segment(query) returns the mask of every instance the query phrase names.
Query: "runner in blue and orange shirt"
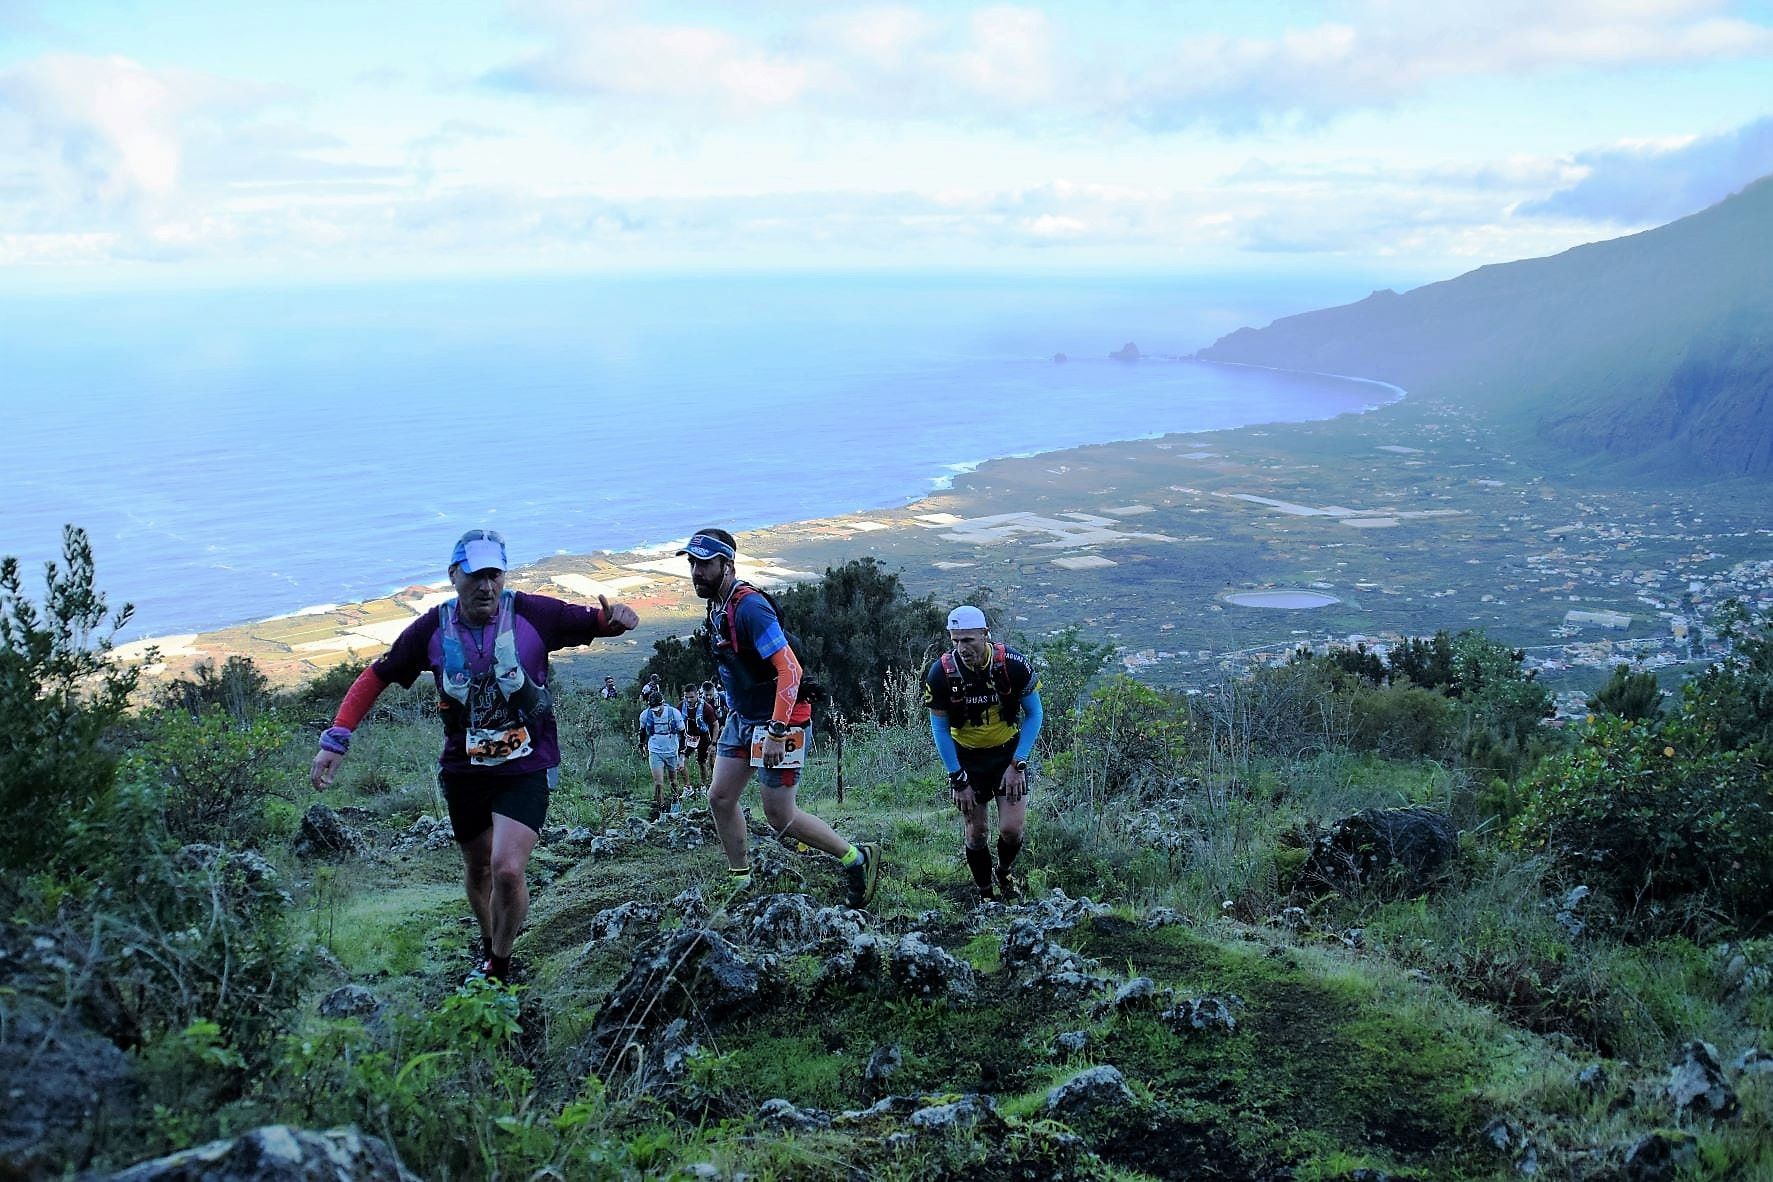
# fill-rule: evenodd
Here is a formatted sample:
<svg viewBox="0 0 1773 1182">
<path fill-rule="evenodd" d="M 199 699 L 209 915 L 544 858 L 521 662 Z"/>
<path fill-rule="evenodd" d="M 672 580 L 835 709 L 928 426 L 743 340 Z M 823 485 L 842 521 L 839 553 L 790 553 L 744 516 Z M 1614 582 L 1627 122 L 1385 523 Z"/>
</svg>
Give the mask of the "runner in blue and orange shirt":
<svg viewBox="0 0 1773 1182">
<path fill-rule="evenodd" d="M 753 742 L 761 747 L 758 772 L 766 818 L 780 839 L 793 839 L 838 858 L 846 873 L 848 906 L 862 909 L 873 899 L 881 867 L 879 848 L 872 844 L 858 846 L 839 836 L 827 823 L 797 806 L 795 791 L 800 768 L 784 765 L 791 737 L 811 743 L 811 705 L 800 696 L 802 670 L 769 597 L 736 577 L 736 545 L 730 532 L 704 528 L 677 554 L 688 556 L 695 592 L 709 602 L 705 635 L 732 707 L 718 740 L 709 804 L 734 881 L 748 885 L 750 873 L 745 824 L 739 808 L 740 795 L 753 774 Z"/>
</svg>

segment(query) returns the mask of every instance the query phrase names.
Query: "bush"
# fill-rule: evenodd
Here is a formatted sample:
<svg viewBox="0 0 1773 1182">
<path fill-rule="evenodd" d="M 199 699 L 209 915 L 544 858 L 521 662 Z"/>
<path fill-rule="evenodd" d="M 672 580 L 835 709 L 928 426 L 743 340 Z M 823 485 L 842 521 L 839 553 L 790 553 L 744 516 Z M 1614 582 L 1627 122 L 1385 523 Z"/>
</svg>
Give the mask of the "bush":
<svg viewBox="0 0 1773 1182">
<path fill-rule="evenodd" d="M 1072 625 L 1025 650 L 1038 675 L 1044 716 L 1038 748 L 1045 754 L 1056 754 L 1072 747 L 1078 716 L 1078 706 L 1087 688 L 1100 674 L 1115 650 L 1110 644 L 1094 645 L 1083 642 L 1079 628 Z"/>
<path fill-rule="evenodd" d="M 305 708 L 324 710 L 330 715 L 366 667 L 369 662 L 349 660 L 328 668 L 296 690 L 292 696 L 295 703 Z"/>
<path fill-rule="evenodd" d="M 1734 647 L 1730 656 L 1710 668 L 1686 688 L 1685 711 L 1703 719 L 1710 741 L 1725 750 L 1745 749 L 1763 767 L 1773 764 L 1773 622 L 1764 621 L 1752 627 L 1741 605 L 1732 600 L 1720 614 L 1723 621 L 1720 632 Z"/>
<path fill-rule="evenodd" d="M 177 710 L 161 713 L 150 728 L 147 742 L 135 757 L 161 786 L 160 794 L 167 830 L 180 841 L 224 841 L 249 846 L 263 834 L 267 799 L 278 792 L 277 760 L 294 735 L 290 727 L 268 713 L 242 723 L 219 711 L 193 716 Z"/>
<path fill-rule="evenodd" d="M 219 671 L 211 660 L 200 662 L 193 670 L 191 677 L 175 679 L 160 694 L 161 703 L 165 708 L 181 710 L 195 717 L 206 709 L 219 707 L 235 720 L 244 721 L 271 705 L 273 698 L 269 680 L 257 667 L 251 656 L 230 655 Z"/>
<path fill-rule="evenodd" d="M 1609 897 L 1634 928 L 1649 932 L 1673 930 L 1705 935 L 1717 923 L 1748 932 L 1764 927 L 1773 911 L 1773 780 L 1742 751 L 1721 750 L 1706 742 L 1704 724 L 1690 716 L 1662 728 L 1611 717 L 1599 719 L 1571 753 L 1547 761 L 1525 787 L 1526 807 L 1511 830 L 1518 845 L 1545 848 L 1572 877 Z"/>
<path fill-rule="evenodd" d="M 655 641 L 652 654 L 639 671 L 639 684 L 643 686 L 650 677 L 657 676 L 667 692 L 672 694 L 692 685 L 700 686 L 702 682 L 714 676 L 714 667 L 708 655 L 705 626 L 698 626 L 691 638 L 687 640 L 674 636 L 665 636 Z"/>
<path fill-rule="evenodd" d="M 1440 758 L 1447 754 L 1452 743 L 1454 724 L 1454 707 L 1442 694 L 1405 682 L 1355 693 L 1351 700 L 1352 726 L 1351 744 L 1356 750 L 1369 751 L 1391 758 Z"/>
<path fill-rule="evenodd" d="M 1246 764 L 1257 752 L 1294 758 L 1311 753 L 1328 751 L 1346 745 L 1348 734 L 1348 698 L 1338 694 L 1334 676 L 1316 662 L 1296 663 L 1258 669 L 1248 677 L 1227 679 L 1210 687 L 1196 702 L 1198 726 L 1204 730 L 1211 751 L 1226 757 L 1234 764 Z"/>
<path fill-rule="evenodd" d="M 68 525 L 63 536 L 64 569 L 47 563 L 45 598 L 41 610 L 23 596 L 17 558 L 0 558 L 0 718 L 0 808 L 17 823 L 0 826 L 0 867 L 43 869 L 64 837 L 63 823 L 104 798 L 113 784 L 117 760 L 107 741 L 124 714 L 137 682 L 137 669 L 119 670 L 110 663 L 111 636 L 129 620 L 133 609 L 127 604 L 107 621 L 106 598 L 95 589 L 93 554 L 85 532 Z"/>
<path fill-rule="evenodd" d="M 1186 751 L 1189 722 L 1186 703 L 1121 674 L 1108 680 L 1081 713 L 1072 749 L 1054 760 L 1052 772 L 1081 785 L 1090 797 L 1113 796 L 1148 785 L 1165 783 L 1177 777 Z"/>
<path fill-rule="evenodd" d="M 883 718 L 893 707 L 878 694 L 895 670 L 922 670 L 944 639 L 946 616 L 929 595 L 913 599 L 894 574 L 870 557 L 828 568 L 819 582 L 798 584 L 778 597 L 784 626 L 798 637 L 797 655 L 810 676 L 824 688 L 831 709 L 847 717 Z"/>
</svg>

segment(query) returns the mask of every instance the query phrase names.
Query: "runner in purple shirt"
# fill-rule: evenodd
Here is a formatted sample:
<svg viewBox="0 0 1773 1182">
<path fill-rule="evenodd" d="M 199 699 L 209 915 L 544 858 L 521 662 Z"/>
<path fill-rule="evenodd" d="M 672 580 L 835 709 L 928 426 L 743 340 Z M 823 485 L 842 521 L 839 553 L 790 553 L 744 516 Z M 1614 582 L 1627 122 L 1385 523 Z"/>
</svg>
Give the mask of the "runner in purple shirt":
<svg viewBox="0 0 1773 1182">
<path fill-rule="evenodd" d="M 425 612 L 402 632 L 385 655 L 366 668 L 345 696 L 332 726 L 322 736 L 310 773 L 316 790 L 329 786 L 349 747 L 352 734 L 389 683 L 410 687 L 421 674 L 429 672 L 437 685 L 445 738 L 437 775 L 464 860 L 467 896 L 480 928 L 485 959 L 475 971 L 500 982 L 510 977 L 511 947 L 528 913 L 526 868 L 543 822 L 560 763 L 558 736 L 547 681 L 549 652 L 624 633 L 639 622 L 632 608 L 603 599 L 594 607 L 504 589 L 507 556 L 502 536 L 489 530 L 471 530 L 455 543 L 448 572 L 458 597 Z"/>
</svg>

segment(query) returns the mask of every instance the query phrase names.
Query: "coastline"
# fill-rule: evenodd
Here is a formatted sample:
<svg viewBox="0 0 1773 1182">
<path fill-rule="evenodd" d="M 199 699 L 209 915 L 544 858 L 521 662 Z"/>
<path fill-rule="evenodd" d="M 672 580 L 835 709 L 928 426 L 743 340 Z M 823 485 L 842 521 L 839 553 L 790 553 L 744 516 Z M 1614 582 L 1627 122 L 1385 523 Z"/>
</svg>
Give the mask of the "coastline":
<svg viewBox="0 0 1773 1182">
<path fill-rule="evenodd" d="M 1309 427 L 1352 415 L 1366 415 L 1402 400 L 1405 392 L 1388 382 L 1301 371 L 1272 371 L 1384 387 L 1396 397 L 1325 417 L 1153 434 L 1046 450 L 1016 452 L 942 465 L 943 474 L 925 478 L 929 487 L 897 503 L 781 522 L 728 526 L 741 541 L 742 576 L 768 589 L 817 578 L 823 563 L 809 569 L 797 552 L 831 553 L 833 541 L 871 534 L 865 553 L 883 550 L 881 532 L 943 530 L 990 506 L 972 504 L 971 489 L 1008 463 L 1057 462 L 1062 473 L 1085 452 L 1130 448 L 1280 426 Z M 385 594 L 350 602 L 317 604 L 219 627 L 131 640 L 115 647 L 117 659 L 140 664 L 149 679 L 182 676 L 204 660 L 219 664 L 232 655 L 249 655 L 275 685 L 296 684 L 343 663 L 372 659 L 384 652 L 398 632 L 434 604 L 451 596 L 447 579 L 391 587 Z M 687 540 L 688 531 L 674 539 L 641 543 L 627 549 L 558 553 L 514 567 L 507 583 L 514 589 L 572 599 L 619 598 L 642 611 L 642 626 L 629 636 L 593 647 L 589 653 L 613 659 L 615 666 L 639 665 L 656 638 L 691 632 L 703 613 L 673 552 Z M 1264 369 L 1268 367 L 1186 358 L 1189 364 Z M 935 570 L 950 573 L 971 563 L 935 562 Z M 642 650 L 631 663 L 622 650 Z M 1107 540 L 1098 530 L 1095 545 Z M 156 649 L 159 661 L 145 660 Z"/>
<path fill-rule="evenodd" d="M 1666 643 L 1671 608 L 1644 593 L 1644 571 L 1657 570 L 1686 588 L 1714 558 L 1737 562 L 1718 594 L 1736 594 L 1773 568 L 1773 536 L 1764 529 L 1773 493 L 1761 488 L 1685 490 L 1599 483 L 1544 464 L 1480 416 L 1436 399 L 1407 398 L 1328 418 L 1184 432 L 993 459 L 902 503 L 738 530 L 743 571 L 761 583 L 790 583 L 857 558 L 875 559 L 913 595 L 986 605 L 1003 639 L 1031 645 L 1067 626 L 1114 648 L 1121 668 L 1152 684 L 1189 689 L 1288 658 L 1302 644 L 1394 644 L 1407 637 L 1478 627 L 1500 641 L 1544 652 L 1546 675 L 1575 677 Z M 580 601 L 605 593 L 636 607 L 642 626 L 628 637 L 558 654 L 556 668 L 569 681 L 636 674 L 660 638 L 689 635 L 704 617 L 673 540 L 625 550 L 556 555 L 518 568 L 512 585 Z M 176 676 L 197 661 L 248 655 L 279 685 L 295 684 L 344 662 L 371 658 L 447 588 L 431 581 L 382 597 L 160 640 L 167 659 L 149 678 Z M 1310 609 L 1277 611 L 1264 606 L 1277 588 L 1313 593 Z M 1629 622 L 1592 638 L 1570 621 L 1598 613 Z M 1595 566 L 1593 556 L 1618 552 L 1620 564 Z"/>
</svg>

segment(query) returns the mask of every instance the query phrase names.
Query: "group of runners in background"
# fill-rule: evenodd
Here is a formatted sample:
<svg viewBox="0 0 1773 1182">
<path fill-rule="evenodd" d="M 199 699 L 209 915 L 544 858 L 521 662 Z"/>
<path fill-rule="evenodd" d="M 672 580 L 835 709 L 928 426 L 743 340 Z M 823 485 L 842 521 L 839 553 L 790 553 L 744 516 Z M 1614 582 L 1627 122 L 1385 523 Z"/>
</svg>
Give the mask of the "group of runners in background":
<svg viewBox="0 0 1773 1182">
<path fill-rule="evenodd" d="M 670 792 L 697 790 L 710 781 L 716 744 L 732 707 L 723 691 L 711 680 L 685 690 L 675 707 L 667 702 L 665 693 L 656 677 L 643 684 L 640 695 L 646 706 L 638 718 L 638 729 L 652 775 L 654 792 L 651 816 L 654 820 L 665 811 Z M 607 692 L 614 687 L 613 679 L 606 679 L 604 697 L 615 697 Z"/>
<path fill-rule="evenodd" d="M 388 684 L 410 685 L 428 670 L 437 684 L 444 739 L 437 778 L 463 858 L 466 892 L 482 936 L 476 974 L 500 982 L 511 978 L 511 948 L 530 907 L 526 871 L 559 776 L 560 750 L 547 673 L 550 652 L 625 633 L 639 624 L 633 608 L 600 597 L 595 607 L 504 588 L 508 557 L 503 537 L 490 530 L 470 530 L 455 543 L 447 570 L 457 598 L 425 611 L 353 683 L 321 741 L 310 772 L 316 790 L 330 786 L 358 728 Z M 667 790 L 707 783 L 710 810 L 734 886 L 743 891 L 751 877 L 749 840 L 739 798 L 753 777 L 760 783 L 764 817 L 777 840 L 829 854 L 841 866 L 847 906 L 862 910 L 872 902 L 883 867 L 878 844 L 852 842 L 796 802 L 796 784 L 812 740 L 812 711 L 797 655 L 769 595 L 738 578 L 736 544 L 730 532 L 714 528 L 698 531 L 682 549 L 696 594 L 708 603 L 703 634 L 720 680 L 689 688 L 673 706 L 656 680 L 642 688 L 646 707 L 638 719 L 654 781 L 654 816 L 665 810 Z M 1023 843 L 1029 756 L 1043 720 L 1037 676 L 1021 652 L 991 640 L 983 611 L 963 604 L 947 617 L 950 647 L 925 670 L 924 695 L 934 744 L 962 821 L 964 857 L 982 900 L 1015 899 L 1021 891 L 1011 870 Z M 996 860 L 989 843 L 989 807 L 998 804 Z M 619 697 L 613 678 L 605 678 L 602 697 Z"/>
</svg>

